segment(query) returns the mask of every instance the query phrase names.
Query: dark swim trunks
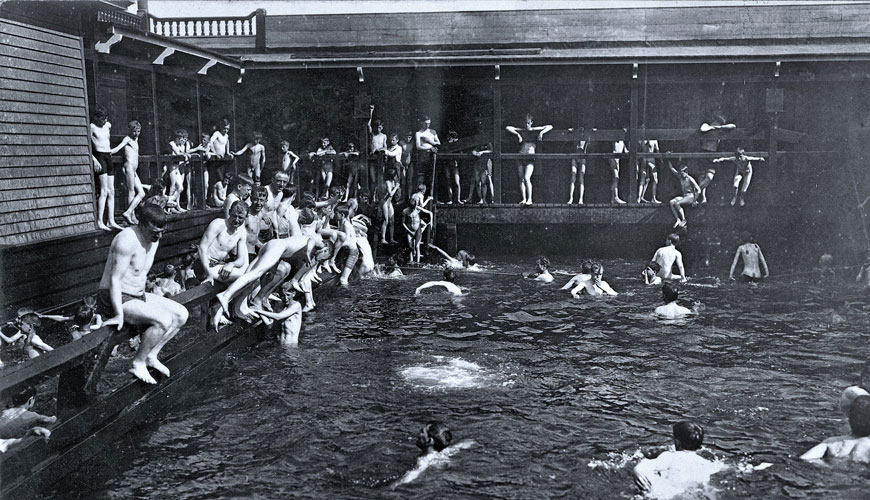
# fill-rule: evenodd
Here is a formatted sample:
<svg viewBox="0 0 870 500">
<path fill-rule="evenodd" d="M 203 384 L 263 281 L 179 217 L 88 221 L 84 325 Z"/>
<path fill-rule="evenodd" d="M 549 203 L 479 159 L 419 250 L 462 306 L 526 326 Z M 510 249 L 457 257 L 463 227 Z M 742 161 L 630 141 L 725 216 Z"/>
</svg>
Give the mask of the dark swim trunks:
<svg viewBox="0 0 870 500">
<path fill-rule="evenodd" d="M 754 277 L 743 274 L 741 274 L 739 278 L 740 282 L 758 283 L 762 281 L 763 279 L 764 278 L 758 277 Z"/>
<path fill-rule="evenodd" d="M 111 154 L 107 152 L 100 152 L 93 149 L 93 154 L 94 158 L 98 161 L 100 165 L 102 170 L 97 174 L 99 175 L 106 174 L 110 176 L 114 176 L 114 167 L 112 161 Z"/>
<path fill-rule="evenodd" d="M 96 312 L 106 319 L 116 316 L 114 309 L 111 302 L 111 295 L 109 290 L 100 288 L 97 292 L 97 307 Z M 146 301 L 146 297 L 144 293 L 138 296 L 129 294 L 122 292 L 122 304 L 132 300 L 140 300 L 144 302 Z"/>
</svg>

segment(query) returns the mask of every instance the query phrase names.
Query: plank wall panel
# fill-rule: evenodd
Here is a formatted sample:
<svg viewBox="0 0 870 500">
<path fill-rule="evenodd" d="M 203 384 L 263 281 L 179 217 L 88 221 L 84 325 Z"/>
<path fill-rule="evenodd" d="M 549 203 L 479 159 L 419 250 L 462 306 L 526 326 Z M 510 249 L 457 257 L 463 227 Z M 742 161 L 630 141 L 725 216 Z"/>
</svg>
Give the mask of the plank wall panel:
<svg viewBox="0 0 870 500">
<path fill-rule="evenodd" d="M 0 245 L 16 245 L 51 238 L 56 238 L 94 230 L 94 181 L 92 172 L 83 53 L 81 38 L 8 20 L 0 20 L 0 143 Z"/>
<path fill-rule="evenodd" d="M 266 41 L 269 48 L 294 47 L 347 47 L 399 45 L 408 46 L 452 45 L 505 45 L 615 42 L 620 43 L 778 39 L 820 39 L 840 37 L 866 37 L 870 29 L 870 5 L 796 5 L 774 6 L 732 6 L 629 8 L 484 12 L 386 13 L 382 14 L 266 16 Z"/>
</svg>

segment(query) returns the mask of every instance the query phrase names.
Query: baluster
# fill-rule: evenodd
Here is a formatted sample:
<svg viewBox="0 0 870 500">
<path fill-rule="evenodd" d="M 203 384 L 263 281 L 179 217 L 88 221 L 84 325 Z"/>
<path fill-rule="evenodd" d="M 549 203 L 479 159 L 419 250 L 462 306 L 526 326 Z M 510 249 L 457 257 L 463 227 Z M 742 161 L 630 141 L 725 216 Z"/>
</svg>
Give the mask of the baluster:
<svg viewBox="0 0 870 500">
<path fill-rule="evenodd" d="M 194 26 L 195 36 L 202 36 L 202 23 L 199 21 L 195 21 Z"/>
<path fill-rule="evenodd" d="M 241 35 L 242 33 L 241 24 L 243 23 L 239 20 L 238 20 L 234 22 L 235 30 L 235 35 Z"/>
<path fill-rule="evenodd" d="M 178 22 L 176 21 L 171 21 L 170 24 L 170 36 L 177 36 L 178 28 Z"/>
<path fill-rule="evenodd" d="M 251 31 L 251 35 L 254 36 L 257 34 L 256 29 L 257 24 L 256 22 L 256 18 L 252 18 L 249 20 Z"/>
<path fill-rule="evenodd" d="M 180 37 L 187 36 L 187 30 L 186 32 L 187 23 L 183 21 L 179 21 L 179 35 Z"/>
<path fill-rule="evenodd" d="M 229 19 L 228 23 L 228 27 L 227 36 L 231 36 L 235 35 L 235 21 Z"/>
<path fill-rule="evenodd" d="M 226 36 L 227 32 L 227 24 L 225 20 L 221 20 L 219 23 L 219 35 L 222 36 Z"/>
</svg>

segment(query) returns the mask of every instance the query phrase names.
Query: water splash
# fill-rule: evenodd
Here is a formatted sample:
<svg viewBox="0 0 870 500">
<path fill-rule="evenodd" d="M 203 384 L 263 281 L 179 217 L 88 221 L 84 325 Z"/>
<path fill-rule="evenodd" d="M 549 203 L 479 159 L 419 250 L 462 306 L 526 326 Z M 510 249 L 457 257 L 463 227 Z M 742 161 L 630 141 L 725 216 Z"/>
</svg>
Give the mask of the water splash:
<svg viewBox="0 0 870 500">
<path fill-rule="evenodd" d="M 468 389 L 510 385 L 510 381 L 505 379 L 503 375 L 489 370 L 475 363 L 458 358 L 449 358 L 442 356 L 434 356 L 434 361 L 423 365 L 404 367 L 400 372 L 401 377 L 407 382 L 419 388 L 438 389 Z"/>
</svg>

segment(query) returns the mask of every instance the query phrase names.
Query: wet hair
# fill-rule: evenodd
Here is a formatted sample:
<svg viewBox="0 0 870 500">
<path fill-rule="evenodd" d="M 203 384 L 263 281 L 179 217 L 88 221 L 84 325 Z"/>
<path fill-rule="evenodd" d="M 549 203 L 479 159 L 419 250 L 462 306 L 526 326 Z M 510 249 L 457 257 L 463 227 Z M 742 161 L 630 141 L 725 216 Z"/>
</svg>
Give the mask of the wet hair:
<svg viewBox="0 0 870 500">
<path fill-rule="evenodd" d="M 223 129 L 224 127 L 231 126 L 231 124 L 229 120 L 225 118 L 218 122 L 217 128 L 219 129 Z"/>
<path fill-rule="evenodd" d="M 691 451 L 698 450 L 703 443 L 704 433 L 703 429 L 700 425 L 686 421 L 675 423 L 673 429 L 673 434 L 678 450 L 687 450 Z"/>
<path fill-rule="evenodd" d="M 137 215 L 140 225 L 144 225 L 150 223 L 153 227 L 160 228 L 164 228 L 167 222 L 167 218 L 163 209 L 159 206 L 153 203 L 149 203 L 139 207 L 139 211 Z"/>
<path fill-rule="evenodd" d="M 141 126 L 140 122 L 136 120 L 133 120 L 128 123 L 128 130 L 131 132 L 137 128 L 141 130 Z"/>
<path fill-rule="evenodd" d="M 537 265 L 546 270 L 550 267 L 550 263 L 549 259 L 545 256 L 540 256 L 537 261 L 536 260 Z"/>
<path fill-rule="evenodd" d="M 466 262 L 467 266 L 471 266 L 475 265 L 476 261 L 476 257 L 473 254 L 466 252 Z"/>
<path fill-rule="evenodd" d="M 431 421 L 425 425 L 426 436 L 432 440 L 434 450 L 440 452 L 449 446 L 452 440 L 452 433 L 446 425 L 437 421 Z M 419 446 L 425 451 L 428 441 L 424 446 Z"/>
<path fill-rule="evenodd" d="M 161 177 L 152 181 L 151 185 L 146 195 L 146 199 L 162 195 L 166 188 L 166 183 Z"/>
<path fill-rule="evenodd" d="M 580 268 L 581 273 L 586 274 L 591 274 L 593 265 L 593 261 L 589 259 L 583 259 L 585 260 L 581 261 Z"/>
<path fill-rule="evenodd" d="M 591 265 L 590 273 L 594 276 L 603 274 L 603 269 L 604 271 L 603 265 L 597 262 L 593 262 Z"/>
<path fill-rule="evenodd" d="M 106 109 L 103 105 L 99 105 L 94 108 L 92 115 L 95 120 L 104 119 L 108 119 L 108 114 Z"/>
<path fill-rule="evenodd" d="M 236 183 L 236 187 L 243 184 L 249 185 L 253 186 L 254 182 L 252 177 L 245 173 L 241 173 L 243 174 L 238 174 L 235 178 Z"/>
<path fill-rule="evenodd" d="M 417 187 L 417 192 L 425 192 L 425 191 L 427 187 L 424 183 L 420 183 Z"/>
<path fill-rule="evenodd" d="M 675 245 L 679 244 L 680 239 L 679 235 L 675 233 L 670 233 L 667 237 L 667 241 L 672 244 Z"/>
<path fill-rule="evenodd" d="M 240 208 L 246 215 L 249 211 L 248 205 L 244 201 L 240 200 L 235 200 L 231 206 L 228 213 L 231 214 Z"/>
<path fill-rule="evenodd" d="M 383 122 L 379 119 L 377 119 L 373 121 L 373 127 L 376 128 L 380 126 L 383 126 Z"/>
<path fill-rule="evenodd" d="M 738 147 L 735 152 L 737 157 L 745 153 L 745 149 L 742 147 Z"/>
<path fill-rule="evenodd" d="M 255 140 L 262 140 L 263 136 L 263 134 L 262 133 L 258 131 L 254 131 L 252 134 L 252 138 Z"/>
<path fill-rule="evenodd" d="M 309 207 L 305 207 L 300 210 L 298 218 L 299 224 L 303 226 L 308 225 L 314 222 L 317 216 L 313 209 Z"/>
<path fill-rule="evenodd" d="M 229 173 L 229 172 L 224 175 L 223 179 L 226 183 L 227 186 L 231 184 L 234 180 L 235 178 L 235 174 L 233 173 Z"/>
<path fill-rule="evenodd" d="M 180 128 L 174 131 L 175 136 L 178 137 L 186 137 L 188 136 L 188 132 L 186 129 Z"/>
<path fill-rule="evenodd" d="M 457 275 L 455 270 L 450 267 L 448 267 L 444 269 L 443 274 L 444 281 L 453 282 L 455 281 Z"/>
<path fill-rule="evenodd" d="M 530 113 L 526 113 L 524 116 L 524 120 L 529 120 L 533 121 L 534 119 L 533 115 Z"/>
<path fill-rule="evenodd" d="M 664 300 L 668 303 L 673 302 L 677 300 L 679 295 L 679 290 L 675 286 L 670 283 L 665 283 L 662 287 L 662 293 Z"/>
<path fill-rule="evenodd" d="M 745 243 L 749 243 L 753 241 L 752 234 L 747 231 L 742 231 L 740 235 L 741 240 Z"/>
<path fill-rule="evenodd" d="M 384 174 L 384 178 L 387 180 L 393 180 L 395 179 L 397 174 L 395 169 L 391 168 L 386 170 Z"/>
<path fill-rule="evenodd" d="M 661 267 L 659 263 L 654 261 L 652 261 L 647 264 L 646 268 L 648 268 L 652 270 L 656 273 L 658 273 L 661 269 Z"/>
<path fill-rule="evenodd" d="M 853 436 L 864 437 L 870 435 L 870 396 L 862 395 L 855 398 L 850 407 L 849 412 L 849 421 Z"/>
<path fill-rule="evenodd" d="M 73 320 L 73 324 L 78 327 L 82 327 L 89 324 L 93 318 L 95 313 L 93 308 L 86 305 L 80 305 L 76 312 Z"/>
</svg>

